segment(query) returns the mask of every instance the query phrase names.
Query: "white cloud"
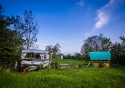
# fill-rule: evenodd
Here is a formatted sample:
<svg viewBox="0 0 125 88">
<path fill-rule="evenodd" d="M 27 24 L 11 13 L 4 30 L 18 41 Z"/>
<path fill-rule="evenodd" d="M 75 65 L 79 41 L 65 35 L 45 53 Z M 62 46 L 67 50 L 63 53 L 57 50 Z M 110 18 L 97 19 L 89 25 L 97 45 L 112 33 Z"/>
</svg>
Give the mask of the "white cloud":
<svg viewBox="0 0 125 88">
<path fill-rule="evenodd" d="M 82 0 L 78 2 L 77 5 L 82 6 L 80 7 L 84 6 L 84 1 Z"/>
<path fill-rule="evenodd" d="M 64 41 L 60 40 L 50 37 L 48 37 L 48 38 L 56 41 L 62 43 L 67 43 Z"/>
<path fill-rule="evenodd" d="M 110 0 L 108 4 L 107 4 L 103 7 L 97 11 L 96 24 L 95 22 L 94 28 L 97 29 L 101 28 L 103 26 L 109 21 L 110 17 L 110 12 L 112 11 L 110 11 L 112 8 L 115 2 L 115 0 Z"/>
<path fill-rule="evenodd" d="M 95 28 L 97 29 L 100 28 L 104 25 L 109 21 L 109 15 L 106 13 L 102 11 L 100 12 L 99 12 L 96 19 L 97 19 L 97 23 L 96 21 L 94 29 Z"/>
</svg>

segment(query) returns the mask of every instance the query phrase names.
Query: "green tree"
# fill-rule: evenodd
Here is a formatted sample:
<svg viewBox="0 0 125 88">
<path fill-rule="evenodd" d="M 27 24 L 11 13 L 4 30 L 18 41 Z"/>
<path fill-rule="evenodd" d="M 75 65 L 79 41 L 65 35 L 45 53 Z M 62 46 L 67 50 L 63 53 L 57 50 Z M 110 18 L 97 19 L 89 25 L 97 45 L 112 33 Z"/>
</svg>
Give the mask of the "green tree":
<svg viewBox="0 0 125 88">
<path fill-rule="evenodd" d="M 72 59 L 72 58 L 71 54 L 69 54 L 64 57 L 67 59 Z"/>
<path fill-rule="evenodd" d="M 22 45 L 22 41 L 23 42 L 22 38 L 18 36 L 18 32 L 14 30 L 8 29 L 9 28 L 5 29 L 4 30 L 1 35 L 0 38 L 0 48 L 1 46 L 0 51 L 1 51 L 0 54 L 0 59 L 1 61 L 0 62 L 2 67 L 10 67 L 14 65 L 15 61 L 18 61 L 18 58 L 16 57 L 20 56 L 19 53 L 20 55 L 19 50 Z"/>
<path fill-rule="evenodd" d="M 121 36 L 119 37 L 122 41 L 122 44 L 125 44 L 125 36 Z"/>
<path fill-rule="evenodd" d="M 35 17 L 32 13 L 31 9 L 30 11 L 25 10 L 24 13 L 24 18 L 23 20 L 20 16 L 16 16 L 15 20 L 15 24 L 14 25 L 15 29 L 17 29 L 21 32 L 22 36 L 25 41 L 24 44 L 24 48 L 27 49 L 31 49 L 29 48 L 34 47 L 34 43 L 37 42 L 37 37 L 36 37 L 38 33 L 38 21 L 34 21 Z"/>
<path fill-rule="evenodd" d="M 49 55 L 49 62 L 48 67 L 48 71 L 50 71 L 50 64 L 52 61 L 54 56 L 55 58 L 56 56 L 56 54 L 60 52 L 60 48 L 61 48 L 58 42 L 55 46 L 49 45 L 50 46 L 46 46 L 46 51 L 48 51 Z"/>
<path fill-rule="evenodd" d="M 81 54 L 83 54 L 86 58 L 88 57 L 88 53 L 92 51 L 109 51 L 112 45 L 112 41 L 111 43 L 110 38 L 103 37 L 103 34 L 99 34 L 101 35 L 97 35 L 89 37 L 87 37 L 89 38 L 85 40 L 83 46 L 81 48 Z M 89 59 L 85 59 L 87 60 Z"/>
<path fill-rule="evenodd" d="M 118 37 L 122 40 L 122 43 L 117 43 L 117 42 L 113 44 L 113 46 L 111 48 L 112 59 L 111 62 L 115 64 L 122 65 L 124 65 L 125 67 L 125 37 L 124 36 L 120 36 L 122 37 Z"/>
<path fill-rule="evenodd" d="M 75 55 L 74 55 L 77 60 L 80 60 L 81 58 L 81 54 L 79 53 L 75 53 Z"/>
<path fill-rule="evenodd" d="M 12 25 L 14 21 L 13 21 L 14 19 L 3 15 L 3 12 L 5 12 L 3 7 L 2 6 L 1 4 L 0 6 L 0 66 L 3 68 L 12 67 L 18 59 L 17 56 L 18 58 L 19 53 L 19 49 L 21 48 L 23 41 L 23 40 L 18 31 L 16 30 L 10 29 L 10 25 Z"/>
</svg>

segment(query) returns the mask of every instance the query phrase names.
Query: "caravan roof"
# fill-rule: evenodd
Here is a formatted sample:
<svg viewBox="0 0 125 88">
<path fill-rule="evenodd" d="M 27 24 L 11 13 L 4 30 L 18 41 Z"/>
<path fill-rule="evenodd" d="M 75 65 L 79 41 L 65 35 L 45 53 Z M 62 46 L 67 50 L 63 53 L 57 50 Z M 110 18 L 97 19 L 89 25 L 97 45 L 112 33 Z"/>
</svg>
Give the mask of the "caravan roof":
<svg viewBox="0 0 125 88">
<path fill-rule="evenodd" d="M 89 52 L 90 60 L 111 60 L 111 55 L 109 51 L 105 52 Z"/>
<path fill-rule="evenodd" d="M 22 53 L 47 53 L 47 51 L 43 50 L 33 49 L 29 49 L 27 50 L 22 50 Z"/>
</svg>

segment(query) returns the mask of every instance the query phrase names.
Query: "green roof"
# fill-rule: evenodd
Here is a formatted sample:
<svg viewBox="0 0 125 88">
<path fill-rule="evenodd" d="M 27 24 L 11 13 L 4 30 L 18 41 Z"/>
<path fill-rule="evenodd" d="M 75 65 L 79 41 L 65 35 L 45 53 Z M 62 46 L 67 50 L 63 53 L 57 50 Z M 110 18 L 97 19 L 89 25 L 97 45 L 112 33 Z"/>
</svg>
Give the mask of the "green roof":
<svg viewBox="0 0 125 88">
<path fill-rule="evenodd" d="M 111 60 L 111 56 L 110 51 L 106 51 L 108 52 L 89 52 L 90 60 Z"/>
</svg>

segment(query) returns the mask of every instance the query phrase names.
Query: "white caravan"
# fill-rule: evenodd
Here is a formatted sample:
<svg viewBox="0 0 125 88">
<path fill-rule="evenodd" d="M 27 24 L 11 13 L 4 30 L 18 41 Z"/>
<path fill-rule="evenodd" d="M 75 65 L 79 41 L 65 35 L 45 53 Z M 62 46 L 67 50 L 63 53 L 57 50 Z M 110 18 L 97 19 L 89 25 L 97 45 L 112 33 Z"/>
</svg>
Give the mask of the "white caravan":
<svg viewBox="0 0 125 88">
<path fill-rule="evenodd" d="M 49 60 L 49 56 L 48 52 L 44 50 L 33 49 L 30 49 L 26 50 L 22 50 L 21 61 L 21 65 L 24 66 L 26 65 L 29 66 L 29 70 L 33 70 L 37 68 L 37 67 L 42 68 L 43 67 L 44 68 L 48 66 Z"/>
</svg>

